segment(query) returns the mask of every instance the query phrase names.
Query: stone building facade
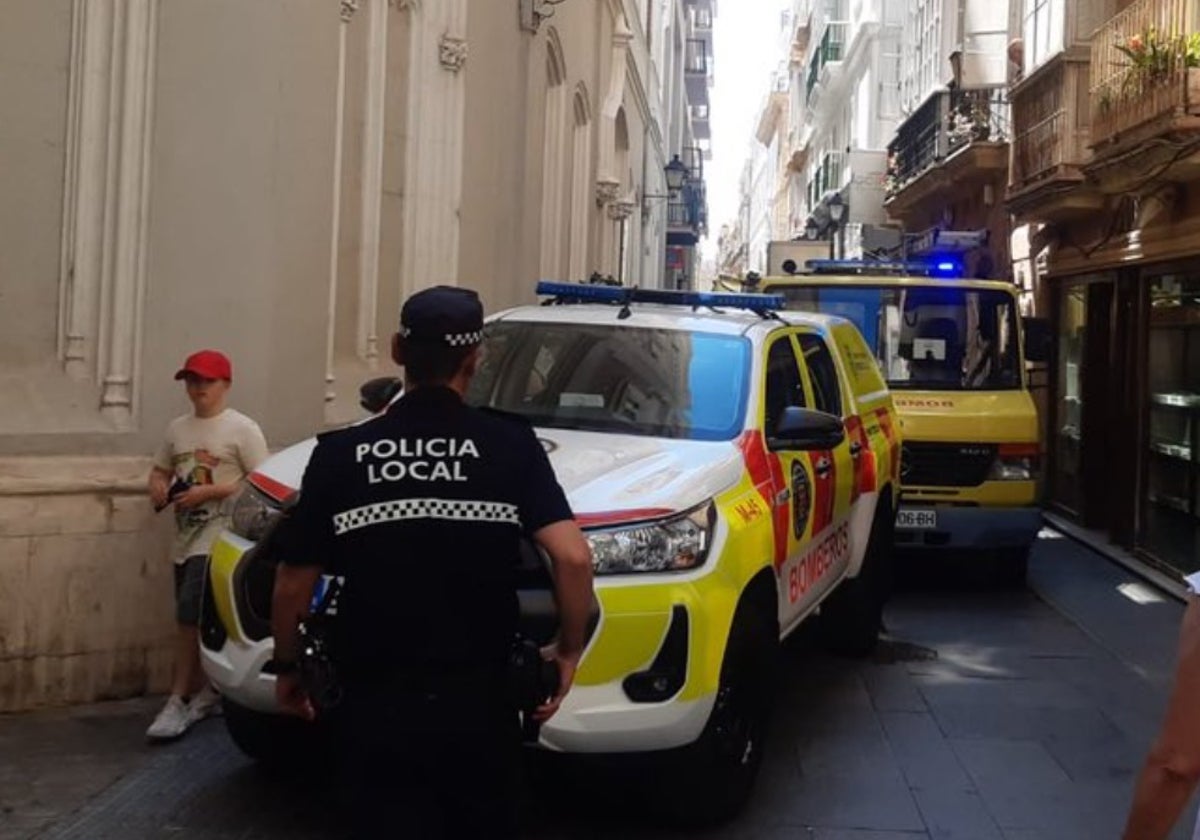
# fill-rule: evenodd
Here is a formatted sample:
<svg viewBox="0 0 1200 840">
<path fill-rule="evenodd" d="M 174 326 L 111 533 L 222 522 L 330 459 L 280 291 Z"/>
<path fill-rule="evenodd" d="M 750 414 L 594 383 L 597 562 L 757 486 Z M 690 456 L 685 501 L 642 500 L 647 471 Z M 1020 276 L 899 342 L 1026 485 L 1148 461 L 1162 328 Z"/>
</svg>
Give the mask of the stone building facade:
<svg viewBox="0 0 1200 840">
<path fill-rule="evenodd" d="M 0 32 L 0 282 L 0 467 L 0 711 L 154 691 L 166 685 L 172 635 L 168 521 L 151 513 L 142 488 L 152 452 L 168 420 L 189 408 L 172 374 L 188 351 L 220 346 L 235 360 L 234 405 L 259 420 L 274 448 L 355 416 L 358 383 L 391 368 L 386 350 L 402 297 L 430 284 L 451 283 L 479 289 L 489 312 L 529 301 L 538 276 L 582 280 L 594 273 L 660 286 L 666 270 L 668 215 L 664 166 L 696 143 L 683 80 L 696 0 L 564 0 L 169 0 L 41 0 L 13 5 Z"/>
</svg>

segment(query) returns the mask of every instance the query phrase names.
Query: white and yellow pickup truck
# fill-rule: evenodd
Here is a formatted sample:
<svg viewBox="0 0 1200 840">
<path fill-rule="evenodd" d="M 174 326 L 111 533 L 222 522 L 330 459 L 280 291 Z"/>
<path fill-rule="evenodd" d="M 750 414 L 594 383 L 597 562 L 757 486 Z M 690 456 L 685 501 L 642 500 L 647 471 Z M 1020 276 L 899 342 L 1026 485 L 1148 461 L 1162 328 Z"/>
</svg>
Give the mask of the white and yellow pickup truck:
<svg viewBox="0 0 1200 840">
<path fill-rule="evenodd" d="M 889 583 L 892 533 L 899 490 L 899 428 L 891 397 L 873 354 L 851 322 L 826 315 L 780 312 L 782 299 L 766 295 L 667 292 L 544 282 L 538 286 L 548 305 L 516 308 L 488 319 L 484 359 L 467 400 L 524 416 L 533 423 L 594 551 L 597 615 L 572 692 L 539 734 L 541 748 L 584 753 L 676 751 L 682 755 L 676 775 L 692 808 L 716 819 L 736 811 L 749 792 L 762 755 L 778 642 L 817 613 L 832 648 L 860 656 L 874 648 Z M 251 475 L 235 507 L 232 526 L 215 545 L 201 631 L 205 672 L 223 694 L 230 733 L 249 754 L 269 757 L 286 722 L 276 715 L 269 614 L 274 565 L 259 544 L 283 504 L 295 494 L 315 441 L 309 440 L 278 453 Z M 521 573 L 523 617 L 527 632 L 544 638 L 554 632 L 551 586 L 544 566 L 531 548 Z"/>
</svg>

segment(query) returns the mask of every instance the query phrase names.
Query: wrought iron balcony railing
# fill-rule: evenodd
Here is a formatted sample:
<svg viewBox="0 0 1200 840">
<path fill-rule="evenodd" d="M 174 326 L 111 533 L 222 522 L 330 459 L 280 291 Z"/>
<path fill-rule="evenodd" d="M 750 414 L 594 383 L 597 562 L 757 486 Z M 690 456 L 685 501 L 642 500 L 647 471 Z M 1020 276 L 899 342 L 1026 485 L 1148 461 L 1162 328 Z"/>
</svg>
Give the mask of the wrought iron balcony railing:
<svg viewBox="0 0 1200 840">
<path fill-rule="evenodd" d="M 1200 4 L 1193 0 L 1137 0 L 1098 29 L 1091 42 L 1091 81 L 1090 100 L 1093 144 L 1097 146 L 1160 118 L 1200 114 Z"/>
<path fill-rule="evenodd" d="M 834 151 L 825 153 L 808 184 L 807 197 L 809 208 L 815 208 L 827 193 L 840 189 L 844 180 L 845 152 Z"/>
<path fill-rule="evenodd" d="M 931 97 L 899 127 L 895 141 L 890 144 L 886 191 L 889 197 L 896 194 L 908 184 L 962 149 L 974 143 L 1007 143 L 1012 135 L 1005 89 L 997 88 L 943 91 Z"/>
<path fill-rule="evenodd" d="M 806 97 L 811 97 L 823 69 L 830 63 L 840 62 L 843 58 L 847 39 L 848 23 L 843 21 L 829 22 L 826 26 L 820 43 L 814 51 L 809 63 L 809 69 L 806 82 Z"/>
</svg>

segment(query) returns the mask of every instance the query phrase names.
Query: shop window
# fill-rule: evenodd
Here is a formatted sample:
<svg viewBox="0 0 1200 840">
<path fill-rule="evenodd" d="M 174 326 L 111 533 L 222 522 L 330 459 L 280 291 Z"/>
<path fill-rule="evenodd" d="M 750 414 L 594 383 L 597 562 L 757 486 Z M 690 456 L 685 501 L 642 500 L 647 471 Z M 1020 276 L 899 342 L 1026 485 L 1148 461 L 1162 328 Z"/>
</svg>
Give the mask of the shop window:
<svg viewBox="0 0 1200 840">
<path fill-rule="evenodd" d="M 1057 346 L 1057 383 L 1052 430 L 1054 453 L 1054 470 L 1051 489 L 1052 498 L 1055 503 L 1073 512 L 1080 510 L 1083 391 L 1082 386 L 1083 364 L 1086 330 L 1086 302 L 1087 284 L 1078 284 L 1060 288 Z"/>
<path fill-rule="evenodd" d="M 1167 274 L 1151 278 L 1147 376 L 1149 395 L 1145 493 L 1140 539 L 1142 549 L 1185 574 L 1200 568 L 1200 270 L 1187 273 Z"/>
</svg>

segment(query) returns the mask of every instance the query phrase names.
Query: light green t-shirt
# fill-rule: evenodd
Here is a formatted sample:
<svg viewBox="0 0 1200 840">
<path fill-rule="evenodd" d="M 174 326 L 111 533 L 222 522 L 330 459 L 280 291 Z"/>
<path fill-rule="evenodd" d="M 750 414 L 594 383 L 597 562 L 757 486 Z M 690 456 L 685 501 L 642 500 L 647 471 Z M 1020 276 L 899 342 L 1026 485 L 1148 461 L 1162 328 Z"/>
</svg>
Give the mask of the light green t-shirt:
<svg viewBox="0 0 1200 840">
<path fill-rule="evenodd" d="M 191 415 L 179 416 L 168 425 L 164 441 L 155 458 L 155 467 L 173 473 L 173 482 L 180 481 L 193 485 L 210 484 L 225 484 L 238 481 L 256 468 L 268 455 L 267 444 L 259 426 L 248 417 L 235 410 L 227 408 L 215 417 L 202 418 Z M 227 525 L 232 502 L 232 497 L 211 502 L 185 511 L 175 507 L 177 530 L 173 551 L 174 561 L 179 564 L 191 556 L 208 554 L 221 529 Z"/>
</svg>

